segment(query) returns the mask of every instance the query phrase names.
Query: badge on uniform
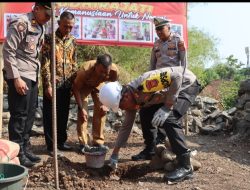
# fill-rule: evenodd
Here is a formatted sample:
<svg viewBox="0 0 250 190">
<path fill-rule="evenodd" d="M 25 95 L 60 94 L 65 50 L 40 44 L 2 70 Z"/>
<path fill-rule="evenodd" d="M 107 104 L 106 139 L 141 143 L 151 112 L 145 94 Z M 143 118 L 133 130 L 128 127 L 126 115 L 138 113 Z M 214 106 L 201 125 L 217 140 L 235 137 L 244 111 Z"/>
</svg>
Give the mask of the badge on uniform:
<svg viewBox="0 0 250 190">
<path fill-rule="evenodd" d="M 185 49 L 185 45 L 183 40 L 182 40 L 178 42 L 178 49 L 181 51 L 185 51 L 186 47 Z"/>
<path fill-rule="evenodd" d="M 35 19 L 32 19 L 31 24 L 32 26 L 36 26 L 37 23 Z"/>
<path fill-rule="evenodd" d="M 24 31 L 26 27 L 25 23 L 21 22 L 19 22 L 17 26 L 17 28 L 19 32 L 23 32 Z"/>
<path fill-rule="evenodd" d="M 29 50 L 32 50 L 32 52 L 35 48 L 35 44 L 32 42 L 28 44 Z"/>
<path fill-rule="evenodd" d="M 169 43 L 168 46 L 169 49 L 175 49 L 176 45 L 175 47 L 175 43 Z"/>
</svg>

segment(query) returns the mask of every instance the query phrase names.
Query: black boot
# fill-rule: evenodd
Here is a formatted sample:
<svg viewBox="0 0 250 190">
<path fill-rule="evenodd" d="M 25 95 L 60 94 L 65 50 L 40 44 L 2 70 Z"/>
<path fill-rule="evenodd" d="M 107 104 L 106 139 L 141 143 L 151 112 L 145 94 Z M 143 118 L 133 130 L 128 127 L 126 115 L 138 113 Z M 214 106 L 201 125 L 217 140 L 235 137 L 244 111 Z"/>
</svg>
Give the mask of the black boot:
<svg viewBox="0 0 250 190">
<path fill-rule="evenodd" d="M 29 141 L 26 143 L 25 141 L 23 148 L 24 152 L 26 156 L 31 162 L 38 163 L 41 161 L 41 158 L 35 155 L 31 150 L 31 145 Z"/>
<path fill-rule="evenodd" d="M 177 156 L 178 164 L 179 164 L 178 168 L 174 171 L 167 174 L 165 174 L 164 179 L 165 179 L 169 182 L 178 182 L 182 181 L 186 179 L 189 179 L 193 177 L 193 170 L 190 161 L 190 151 L 179 156 Z"/>
<path fill-rule="evenodd" d="M 35 163 L 33 162 L 28 158 L 26 156 L 24 153 L 24 152 L 20 153 L 19 153 L 18 157 L 21 165 L 25 166 L 26 167 L 31 167 L 35 165 Z"/>
<path fill-rule="evenodd" d="M 25 154 L 28 159 L 33 162 L 38 163 L 41 161 L 41 158 L 37 156 L 31 152 L 30 151 L 26 151 L 26 153 Z"/>
</svg>

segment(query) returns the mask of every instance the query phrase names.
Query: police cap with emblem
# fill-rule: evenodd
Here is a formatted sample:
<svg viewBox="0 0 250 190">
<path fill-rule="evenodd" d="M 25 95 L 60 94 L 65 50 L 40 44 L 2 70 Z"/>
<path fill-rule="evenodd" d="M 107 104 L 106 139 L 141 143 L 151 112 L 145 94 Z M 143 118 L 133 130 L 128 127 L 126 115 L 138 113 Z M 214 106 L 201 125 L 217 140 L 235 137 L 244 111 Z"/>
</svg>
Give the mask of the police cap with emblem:
<svg viewBox="0 0 250 190">
<path fill-rule="evenodd" d="M 171 20 L 167 19 L 158 18 L 154 18 L 155 29 L 159 29 L 163 27 L 164 26 L 169 24 Z"/>
<path fill-rule="evenodd" d="M 35 2 L 35 6 L 42 6 L 47 9 L 50 9 L 51 11 L 51 2 Z"/>
</svg>

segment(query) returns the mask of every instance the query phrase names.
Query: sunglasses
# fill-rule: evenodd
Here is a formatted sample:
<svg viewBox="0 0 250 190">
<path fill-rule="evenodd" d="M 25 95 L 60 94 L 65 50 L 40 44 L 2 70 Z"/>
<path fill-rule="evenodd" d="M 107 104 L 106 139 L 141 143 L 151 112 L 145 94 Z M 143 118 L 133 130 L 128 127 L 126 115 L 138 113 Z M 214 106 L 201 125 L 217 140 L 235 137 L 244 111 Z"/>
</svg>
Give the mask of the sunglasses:
<svg viewBox="0 0 250 190">
<path fill-rule="evenodd" d="M 156 31 L 161 31 L 164 27 L 165 25 L 161 26 L 160 26 L 156 28 Z"/>
</svg>

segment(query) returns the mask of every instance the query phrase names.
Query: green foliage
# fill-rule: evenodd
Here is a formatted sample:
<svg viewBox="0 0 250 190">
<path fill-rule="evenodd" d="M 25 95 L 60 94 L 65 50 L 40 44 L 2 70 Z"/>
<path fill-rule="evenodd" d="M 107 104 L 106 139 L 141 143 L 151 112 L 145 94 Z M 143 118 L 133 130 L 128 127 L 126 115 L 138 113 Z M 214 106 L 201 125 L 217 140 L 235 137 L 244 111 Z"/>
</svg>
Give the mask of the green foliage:
<svg viewBox="0 0 250 190">
<path fill-rule="evenodd" d="M 197 66 L 204 67 L 210 62 L 212 62 L 216 63 L 219 59 L 218 52 L 216 47 L 217 43 L 217 39 L 202 31 L 195 27 L 191 27 L 188 31 L 188 45 L 189 43 L 188 52 L 188 64 L 194 68 Z"/>
<path fill-rule="evenodd" d="M 215 63 L 218 62 L 219 58 L 217 48 L 216 50 L 217 39 L 207 34 L 200 30 L 195 27 L 191 27 L 188 31 L 188 45 L 189 43 L 188 52 L 188 68 L 194 72 L 200 82 L 202 86 L 203 87 L 207 85 L 208 81 L 207 77 L 211 77 L 211 73 L 207 76 L 205 73 L 205 66 L 211 62 Z"/>
<path fill-rule="evenodd" d="M 81 64 L 82 64 L 82 62 L 91 60 L 95 60 L 98 55 L 101 54 L 105 53 L 109 53 L 109 52 L 106 46 L 101 46 L 85 45 L 78 45 L 77 48 L 77 55 L 78 63 Z"/>
<path fill-rule="evenodd" d="M 239 71 L 242 65 L 243 65 L 242 63 L 238 63 L 238 59 L 234 58 L 233 55 L 230 55 L 230 56 L 226 58 L 226 62 L 225 63 L 221 63 L 216 65 L 212 67 L 214 71 L 215 72 L 219 75 L 220 79 L 231 80 L 235 79 L 235 78 L 239 73 Z"/>
<path fill-rule="evenodd" d="M 215 80 L 220 79 L 220 77 L 217 72 L 213 71 L 215 70 L 211 68 L 209 68 L 205 70 L 204 75 L 204 81 L 205 79 L 204 83 L 206 84 L 210 84 L 209 83 Z"/>
<path fill-rule="evenodd" d="M 113 62 L 124 68 L 126 71 L 130 73 L 132 77 L 136 77 L 145 72 L 148 71 L 150 60 L 151 50 L 150 48 L 136 47 L 107 47 L 113 58 Z"/>
<path fill-rule="evenodd" d="M 220 89 L 219 91 L 220 95 L 222 98 L 221 102 L 224 109 L 226 109 L 226 110 L 232 107 L 234 107 L 236 98 L 237 98 L 240 82 L 236 81 L 224 81 L 221 85 L 219 89 Z"/>
</svg>

